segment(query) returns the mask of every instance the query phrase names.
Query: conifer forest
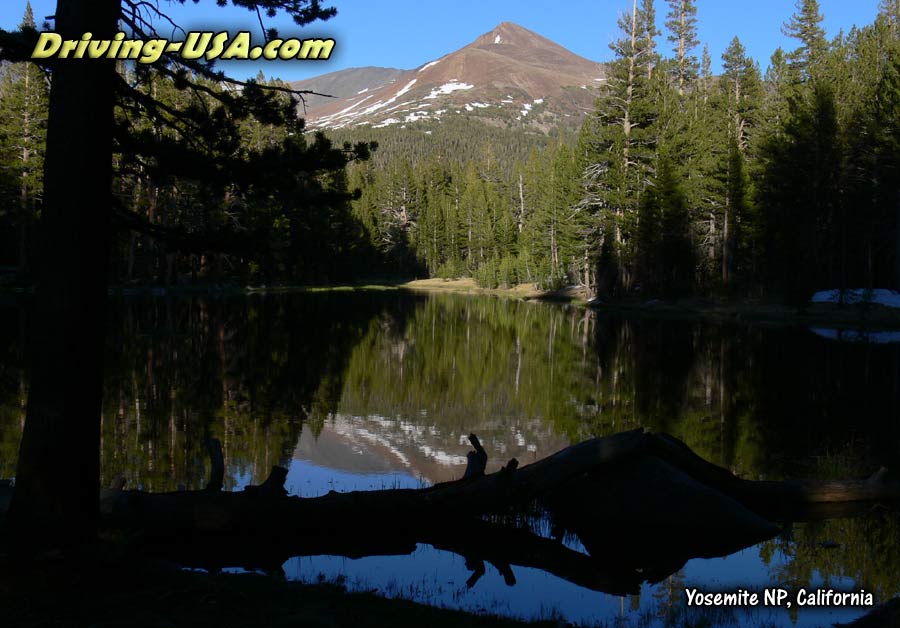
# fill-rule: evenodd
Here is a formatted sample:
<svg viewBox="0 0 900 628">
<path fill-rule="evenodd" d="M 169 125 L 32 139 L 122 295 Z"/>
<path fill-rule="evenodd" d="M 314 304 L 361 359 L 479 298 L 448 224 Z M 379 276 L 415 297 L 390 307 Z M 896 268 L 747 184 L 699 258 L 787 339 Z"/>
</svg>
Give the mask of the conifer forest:
<svg viewBox="0 0 900 628">
<path fill-rule="evenodd" d="M 596 88 L 596 103 L 579 127 L 562 127 L 544 134 L 515 123 L 487 126 L 467 117 L 388 128 L 308 132 L 288 92 L 260 88 L 286 86 L 262 75 L 242 88 L 240 104 L 232 87 L 210 75 L 186 76 L 122 65 L 117 80 L 131 87 L 116 107 L 112 280 L 118 284 L 232 280 L 254 285 L 328 283 L 391 277 L 472 277 L 488 288 L 532 282 L 545 289 L 575 284 L 604 299 L 637 294 L 673 298 L 688 296 L 760 297 L 800 304 L 819 288 L 898 286 L 900 275 L 900 3 L 884 0 L 875 22 L 826 39 L 817 0 L 802 0 L 784 28 L 795 47 L 775 50 L 762 71 L 736 37 L 722 56 L 722 74 L 714 74 L 708 50 L 699 39 L 695 1 L 641 2 L 623 8 L 605 82 Z M 48 106 L 48 79 L 36 65 L 5 63 L 0 84 L 1 263 L 28 271 L 34 264 L 36 224 L 41 214 L 43 153 Z M 664 32 L 656 30 L 656 11 L 667 11 Z M 35 18 L 27 13 L 22 26 L 33 27 Z"/>
</svg>

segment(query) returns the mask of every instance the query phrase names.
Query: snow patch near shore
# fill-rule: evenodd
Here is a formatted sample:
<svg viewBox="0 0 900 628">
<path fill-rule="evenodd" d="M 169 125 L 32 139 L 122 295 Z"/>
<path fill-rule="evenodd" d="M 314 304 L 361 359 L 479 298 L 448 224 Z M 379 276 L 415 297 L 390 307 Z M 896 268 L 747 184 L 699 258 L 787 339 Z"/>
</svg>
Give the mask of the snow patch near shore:
<svg viewBox="0 0 900 628">
<path fill-rule="evenodd" d="M 869 331 L 846 329 L 822 328 L 811 328 L 812 332 L 821 337 L 833 340 L 845 342 L 859 342 L 877 344 L 891 344 L 900 343 L 900 331 Z"/>
<path fill-rule="evenodd" d="M 841 290 L 837 289 L 832 289 L 818 292 L 813 295 L 811 302 L 816 303 L 834 303 L 857 304 L 862 303 L 875 304 L 893 308 L 900 308 L 900 295 L 897 291 L 885 289 L 849 289 L 843 291 L 843 300 Z"/>
</svg>

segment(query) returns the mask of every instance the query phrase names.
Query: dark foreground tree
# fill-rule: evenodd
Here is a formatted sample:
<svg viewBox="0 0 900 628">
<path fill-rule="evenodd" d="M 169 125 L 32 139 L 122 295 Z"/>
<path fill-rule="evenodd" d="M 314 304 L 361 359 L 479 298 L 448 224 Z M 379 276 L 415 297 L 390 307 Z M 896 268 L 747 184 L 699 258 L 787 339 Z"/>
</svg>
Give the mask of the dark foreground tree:
<svg viewBox="0 0 900 628">
<path fill-rule="evenodd" d="M 17 473 L 17 487 L 9 521 L 11 531 L 24 541 L 57 538 L 62 545 L 91 536 L 97 517 L 96 493 L 99 480 L 99 422 L 102 393 L 102 350 L 105 327 L 106 279 L 109 238 L 112 140 L 115 74 L 114 62 L 108 60 L 59 62 L 53 69 L 44 181 L 44 203 L 40 231 L 40 252 L 37 279 L 30 389 Z M 118 0 L 59 0 L 56 13 L 56 30 L 64 39 L 76 39 L 88 31 L 98 38 L 111 38 L 116 34 L 120 10 Z M 59 478 L 72 478 L 63 487 Z"/>
<path fill-rule="evenodd" d="M 16 489 L 7 524 L 20 550 L 49 545 L 67 547 L 93 538 L 98 518 L 99 446 L 107 282 L 111 232 L 114 135 L 114 111 L 117 100 L 139 102 L 147 114 L 159 113 L 153 101 L 124 86 L 113 60 L 63 60 L 53 62 L 44 180 L 44 198 L 36 276 L 31 375 L 25 425 L 16 476 Z M 55 31 L 65 39 L 78 39 L 89 31 L 95 39 L 112 39 L 121 26 L 144 39 L 154 35 L 153 24 L 167 19 L 153 3 L 124 0 L 58 0 L 55 15 Z M 335 10 L 321 7 L 318 0 L 232 0 L 232 4 L 272 16 L 283 11 L 301 25 L 333 16 Z M 166 59 L 141 75 L 144 81 L 152 71 L 171 77 L 183 89 L 204 90 L 203 80 L 224 82 L 225 77 L 202 63 L 186 68 L 173 59 Z M 216 100 L 229 111 L 246 114 L 270 104 L 257 90 L 246 89 L 247 94 L 223 94 Z M 32 32 L 0 33 L 0 45 L 5 59 L 27 59 L 36 35 Z M 222 108 L 211 108 L 207 128 L 226 113 Z M 324 147 L 330 168 L 339 169 L 344 164 Z M 204 129 L 204 120 L 181 117 L 180 123 Z"/>
</svg>

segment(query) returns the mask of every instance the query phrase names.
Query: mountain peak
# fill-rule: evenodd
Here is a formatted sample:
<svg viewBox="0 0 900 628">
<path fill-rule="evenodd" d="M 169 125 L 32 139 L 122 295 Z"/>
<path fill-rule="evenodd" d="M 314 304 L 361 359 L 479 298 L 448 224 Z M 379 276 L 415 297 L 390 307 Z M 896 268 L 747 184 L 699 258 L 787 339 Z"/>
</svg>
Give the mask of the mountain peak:
<svg viewBox="0 0 900 628">
<path fill-rule="evenodd" d="M 412 123 L 428 120 L 435 124 L 445 116 L 458 115 L 481 118 L 493 124 L 531 126 L 545 130 L 561 123 L 576 124 L 592 106 L 595 95 L 591 88 L 605 76 L 605 66 L 579 56 L 535 32 L 511 22 L 502 22 L 465 47 L 405 72 L 386 71 L 364 84 L 364 72 L 346 70 L 332 75 L 295 84 L 299 88 L 342 96 L 308 110 L 307 122 L 310 128 L 337 128 L 366 125 L 374 127 Z"/>
<path fill-rule="evenodd" d="M 493 45 L 506 45 L 527 46 L 546 42 L 551 43 L 540 35 L 521 26 L 515 23 L 505 21 L 500 23 L 490 31 L 478 37 L 470 46 L 479 47 Z"/>
</svg>

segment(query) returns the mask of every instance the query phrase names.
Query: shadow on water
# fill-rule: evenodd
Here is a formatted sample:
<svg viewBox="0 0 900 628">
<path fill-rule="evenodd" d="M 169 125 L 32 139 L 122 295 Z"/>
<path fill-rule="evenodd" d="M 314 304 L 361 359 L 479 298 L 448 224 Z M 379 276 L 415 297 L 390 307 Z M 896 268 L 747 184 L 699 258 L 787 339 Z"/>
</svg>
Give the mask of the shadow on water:
<svg viewBox="0 0 900 628">
<path fill-rule="evenodd" d="M 252 297 L 127 299 L 115 302 L 111 312 L 102 421 L 102 484 L 123 476 L 128 486 L 155 492 L 202 487 L 208 478 L 205 439 L 216 436 L 224 446 L 227 491 L 263 481 L 272 465 L 288 466 L 288 491 L 303 496 L 358 489 L 423 486 L 460 477 L 465 464 L 466 434 L 476 431 L 490 454 L 488 472 L 515 456 L 523 465 L 579 440 L 639 427 L 674 434 L 703 457 L 746 478 L 860 477 L 882 464 L 896 466 L 900 435 L 900 347 L 836 342 L 801 329 L 711 325 L 681 321 L 626 320 L 563 305 L 450 295 L 416 296 L 403 293 L 339 292 Z M 556 508 L 554 515 L 513 516 L 505 521 L 521 525 L 497 538 L 480 529 L 480 550 L 454 548 L 443 539 L 399 534 L 375 547 L 346 537 L 266 563 L 294 580 L 343 579 L 360 587 L 437 604 L 530 617 L 559 615 L 572 621 L 610 622 L 623 615 L 631 625 L 668 625 L 690 617 L 682 602 L 686 585 L 704 588 L 831 585 L 871 590 L 880 601 L 899 593 L 900 527 L 896 511 L 867 509 L 863 516 L 797 523 L 767 542 L 754 538 L 724 548 L 711 532 L 605 521 L 601 508 Z M 26 307 L 0 307 L 0 477 L 12 477 L 24 414 L 28 319 Z M 745 609 L 716 622 L 818 625 L 829 614 Z M 254 566 L 254 557 L 227 547 L 217 566 Z M 600 486 L 592 499 L 614 511 L 617 503 L 635 496 L 611 494 Z M 854 608 L 836 616 L 845 621 L 864 612 Z M 540 537 L 522 537 L 521 524 Z"/>
</svg>

